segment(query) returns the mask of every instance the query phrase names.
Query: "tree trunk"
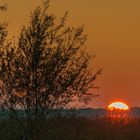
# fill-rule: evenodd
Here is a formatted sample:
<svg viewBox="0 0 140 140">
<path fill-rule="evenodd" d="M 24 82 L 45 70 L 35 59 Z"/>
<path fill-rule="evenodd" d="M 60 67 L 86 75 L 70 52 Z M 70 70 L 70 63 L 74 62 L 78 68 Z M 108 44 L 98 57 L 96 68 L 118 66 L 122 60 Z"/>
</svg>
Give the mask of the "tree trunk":
<svg viewBox="0 0 140 140">
<path fill-rule="evenodd" d="M 31 140 L 39 140 L 39 137 L 37 133 L 35 133 L 31 136 Z"/>
</svg>

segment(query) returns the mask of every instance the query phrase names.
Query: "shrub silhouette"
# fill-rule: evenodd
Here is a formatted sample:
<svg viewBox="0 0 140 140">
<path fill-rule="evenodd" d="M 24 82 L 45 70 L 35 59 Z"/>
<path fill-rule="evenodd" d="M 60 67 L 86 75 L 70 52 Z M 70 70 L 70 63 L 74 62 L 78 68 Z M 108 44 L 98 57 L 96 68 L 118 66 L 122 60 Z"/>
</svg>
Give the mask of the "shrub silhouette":
<svg viewBox="0 0 140 140">
<path fill-rule="evenodd" d="M 97 76 L 102 71 L 100 70 L 95 73 L 89 70 L 88 66 L 92 56 L 86 53 L 84 45 L 87 37 L 83 31 L 83 26 L 77 28 L 71 27 L 65 27 L 65 22 L 67 18 L 67 11 L 58 24 L 56 22 L 54 15 L 49 15 L 47 9 L 48 11 L 49 2 L 44 2 L 43 7 L 37 7 L 31 14 L 31 20 L 29 26 L 22 28 L 17 45 L 11 42 L 6 43 L 5 39 L 7 34 L 5 26 L 1 29 L 2 34 L 1 39 L 0 55 L 1 53 L 0 62 L 0 74 L 1 90 L 0 94 L 1 98 L 2 106 L 9 109 L 19 123 L 30 136 L 33 140 L 37 140 L 39 136 L 40 131 L 43 129 L 43 125 L 49 114 L 57 108 L 57 112 L 61 108 L 65 107 L 76 98 L 80 101 L 87 103 L 91 98 L 97 96 L 93 93 L 88 92 L 94 88 L 94 82 Z M 23 109 L 23 113 L 19 114 L 17 109 Z M 26 118 L 26 122 L 22 121 L 22 114 Z"/>
</svg>

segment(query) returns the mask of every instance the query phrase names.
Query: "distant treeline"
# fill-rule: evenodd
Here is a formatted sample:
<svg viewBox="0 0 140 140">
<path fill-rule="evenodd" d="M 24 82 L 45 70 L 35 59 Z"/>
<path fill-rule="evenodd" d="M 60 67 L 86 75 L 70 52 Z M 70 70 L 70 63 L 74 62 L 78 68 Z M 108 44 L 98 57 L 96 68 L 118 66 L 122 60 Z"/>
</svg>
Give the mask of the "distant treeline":
<svg viewBox="0 0 140 140">
<path fill-rule="evenodd" d="M 48 116 L 49 118 L 53 116 L 66 116 L 68 117 L 71 116 L 84 117 L 93 118 L 91 117 L 96 118 L 103 118 L 107 116 L 108 114 L 108 110 L 106 109 L 100 108 L 96 109 L 88 108 L 85 108 L 81 109 L 53 109 L 49 110 L 49 114 Z M 134 107 L 136 108 L 131 108 L 128 112 L 128 117 L 140 118 L 140 108 L 138 107 Z M 14 117 L 10 110 L 6 109 L 0 109 L 0 119 L 6 119 L 10 117 Z M 24 110 L 20 109 L 18 110 L 17 111 L 18 116 L 22 118 L 26 118 L 26 114 Z"/>
</svg>

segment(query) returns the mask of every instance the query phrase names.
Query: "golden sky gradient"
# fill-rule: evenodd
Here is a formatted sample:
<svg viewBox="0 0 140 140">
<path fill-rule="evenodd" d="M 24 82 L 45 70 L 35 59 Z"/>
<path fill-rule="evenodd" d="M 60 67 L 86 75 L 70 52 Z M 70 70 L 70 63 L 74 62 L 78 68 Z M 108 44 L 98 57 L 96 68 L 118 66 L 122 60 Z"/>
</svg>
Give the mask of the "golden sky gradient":
<svg viewBox="0 0 140 140">
<path fill-rule="evenodd" d="M 98 84 L 101 88 L 99 89 L 100 97 L 94 100 L 91 106 L 96 107 L 106 107 L 110 102 L 118 100 L 126 102 L 129 106 L 140 106 L 140 49 L 140 0 L 76 0 L 52 0 L 50 5 L 49 12 L 54 14 L 59 17 L 63 15 L 65 11 L 69 11 L 68 25 L 72 25 L 76 26 L 84 24 L 85 26 L 85 31 L 88 35 L 87 46 L 91 53 L 98 55 L 95 61 L 92 65 L 94 70 L 97 68 L 103 68 L 103 73 L 98 79 Z M 8 7 L 8 12 L 0 13 L 1 21 L 6 21 L 10 23 L 8 28 L 10 37 L 17 36 L 22 26 L 23 25 L 27 25 L 29 20 L 30 12 L 32 10 L 38 5 L 41 4 L 42 0 L 1 0 L 1 3 L 7 3 Z"/>
</svg>

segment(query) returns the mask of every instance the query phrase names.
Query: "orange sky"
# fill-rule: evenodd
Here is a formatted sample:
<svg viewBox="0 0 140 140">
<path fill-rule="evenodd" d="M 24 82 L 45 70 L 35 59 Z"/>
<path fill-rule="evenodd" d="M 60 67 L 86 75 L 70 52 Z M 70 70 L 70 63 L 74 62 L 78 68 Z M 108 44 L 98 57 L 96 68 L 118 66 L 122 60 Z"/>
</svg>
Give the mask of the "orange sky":
<svg viewBox="0 0 140 140">
<path fill-rule="evenodd" d="M 75 0 L 51 0 L 50 13 L 53 13 L 59 17 L 64 14 L 65 11 L 69 10 L 69 15 L 68 24 L 77 26 L 84 24 L 85 26 L 85 30 L 88 35 L 87 46 L 91 53 L 98 55 L 96 59 L 92 66 L 94 70 L 97 68 L 103 68 L 102 76 L 100 76 L 98 80 L 98 84 L 101 88 L 99 89 L 100 97 L 94 100 L 91 106 L 96 107 L 106 107 L 112 101 L 123 101 L 127 103 L 131 106 L 140 106 L 140 101 L 139 103 L 140 95 L 140 38 L 140 0 L 116 0 L 118 1 L 110 0 Z M 1 0 L 1 3 L 8 3 L 8 11 L 4 13 L 0 13 L 1 21 L 9 21 L 9 35 L 12 36 L 17 35 L 20 30 L 22 26 L 27 24 L 29 19 L 30 11 L 42 2 L 42 0 Z"/>
</svg>

